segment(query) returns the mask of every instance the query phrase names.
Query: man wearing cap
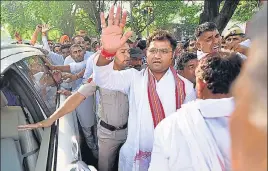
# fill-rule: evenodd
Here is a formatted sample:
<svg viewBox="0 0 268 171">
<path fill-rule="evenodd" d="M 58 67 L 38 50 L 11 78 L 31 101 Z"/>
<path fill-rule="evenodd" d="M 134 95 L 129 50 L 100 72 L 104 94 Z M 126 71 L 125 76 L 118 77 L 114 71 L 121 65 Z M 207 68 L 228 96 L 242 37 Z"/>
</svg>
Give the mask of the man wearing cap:
<svg viewBox="0 0 268 171">
<path fill-rule="evenodd" d="M 227 31 L 224 35 L 225 42 L 226 44 L 225 49 L 230 50 L 234 49 L 234 47 L 240 46 L 242 42 L 246 40 L 246 36 L 244 32 L 239 26 L 235 25 L 233 26 L 227 30 Z M 248 42 L 250 42 L 248 39 L 246 42 L 241 45 L 244 46 L 249 47 Z M 240 52 L 244 54 L 246 53 L 246 49 L 244 47 Z"/>
<path fill-rule="evenodd" d="M 131 48 L 130 51 L 130 67 L 134 68 L 140 71 L 141 70 L 143 65 L 142 66 L 142 61 L 143 53 L 141 49 L 139 48 Z"/>
</svg>

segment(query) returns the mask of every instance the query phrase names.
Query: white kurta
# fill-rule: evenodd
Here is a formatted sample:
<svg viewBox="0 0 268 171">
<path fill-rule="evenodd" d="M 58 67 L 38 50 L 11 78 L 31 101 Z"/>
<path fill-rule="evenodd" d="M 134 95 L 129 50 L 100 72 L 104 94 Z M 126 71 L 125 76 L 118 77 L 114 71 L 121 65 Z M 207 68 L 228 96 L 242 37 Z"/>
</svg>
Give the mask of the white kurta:
<svg viewBox="0 0 268 171">
<path fill-rule="evenodd" d="M 76 88 L 76 84 L 74 80 L 73 82 L 67 83 L 68 82 L 63 82 L 61 85 L 63 88 L 68 89 L 72 88 L 74 90 Z M 70 55 L 66 57 L 64 61 L 64 65 L 67 65 L 71 63 L 75 62 L 75 61 Z"/>
<path fill-rule="evenodd" d="M 148 158 L 148 163 L 145 163 L 143 169 L 138 169 L 134 167 L 134 158 L 137 152 L 137 145 L 143 151 L 148 152 L 152 151 L 154 136 L 153 134 L 154 130 L 153 122 L 148 99 L 147 92 L 148 72 L 145 72 L 145 69 L 138 71 L 134 69 L 130 69 L 121 71 L 117 71 L 113 70 L 113 61 L 108 65 L 100 67 L 96 66 L 96 60 L 99 56 L 97 52 L 96 56 L 93 69 L 93 79 L 96 84 L 102 88 L 110 89 L 111 90 L 120 91 L 128 95 L 129 103 L 128 135 L 127 139 L 125 143 L 122 147 L 120 151 L 119 160 L 119 171 L 144 170 L 148 170 L 150 159 L 150 155 Z M 176 111 L 175 98 L 175 83 L 174 78 L 172 73 L 169 69 L 159 82 L 156 82 L 156 89 L 163 106 L 166 116 L 168 116 Z M 196 97 L 195 91 L 191 82 L 180 76 L 180 78 L 184 81 L 185 85 L 186 96 L 184 103 L 194 100 Z"/>
<path fill-rule="evenodd" d="M 223 159 L 222 162 L 225 166 L 225 170 L 229 171 L 231 166 L 230 163 L 230 140 L 228 118 L 234 109 L 234 103 L 233 98 L 225 98 L 223 99 L 219 99 L 197 100 L 184 106 L 171 116 L 163 120 L 155 129 L 155 136 L 151 162 L 149 171 L 212 171 L 217 170 L 221 171 L 221 169 L 207 169 L 210 163 L 215 163 L 220 160 L 210 158 L 213 158 L 207 154 L 211 149 L 204 150 L 204 147 L 212 147 L 214 144 Z M 192 115 L 196 110 L 205 121 L 205 125 L 208 127 L 208 132 L 200 132 L 199 138 L 193 135 L 199 142 L 191 142 L 194 143 L 201 148 L 201 158 L 194 158 L 190 156 L 197 156 L 199 151 L 192 151 L 194 149 L 191 143 L 186 140 L 189 136 L 186 132 L 187 138 L 185 135 L 186 130 L 179 126 L 183 123 L 181 115 Z M 198 119 L 196 124 L 192 125 L 193 129 L 198 130 L 203 130 L 200 124 L 201 120 Z M 197 160 L 201 160 L 205 158 L 205 170 Z M 212 138 L 210 142 L 206 143 L 209 136 Z M 205 142 L 205 146 L 201 146 L 201 142 Z M 190 110 L 183 110 L 187 106 Z M 186 111 L 192 111 L 190 112 L 184 112 Z M 196 115 L 193 116 L 197 118 Z"/>
</svg>

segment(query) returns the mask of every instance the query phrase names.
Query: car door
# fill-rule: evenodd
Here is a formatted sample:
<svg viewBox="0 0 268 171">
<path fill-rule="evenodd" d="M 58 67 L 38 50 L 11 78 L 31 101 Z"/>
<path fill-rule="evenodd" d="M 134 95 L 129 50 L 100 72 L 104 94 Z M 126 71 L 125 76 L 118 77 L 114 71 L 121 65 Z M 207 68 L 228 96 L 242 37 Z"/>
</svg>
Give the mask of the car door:
<svg viewBox="0 0 268 171">
<path fill-rule="evenodd" d="M 50 128 L 45 128 L 42 136 L 42 140 L 38 159 L 37 161 L 36 170 L 40 171 L 43 170 L 64 170 L 66 166 L 70 164 L 76 160 L 81 160 L 80 148 L 78 139 L 79 137 L 78 125 L 76 116 L 70 113 L 61 118 Z M 40 107 L 44 112 L 45 118 L 50 116 L 55 110 L 63 104 L 65 97 L 56 93 L 59 88 L 58 79 L 58 74 L 52 73 L 45 65 L 41 55 L 32 55 L 16 63 L 16 65 L 21 75 L 29 85 L 29 86 L 35 93 L 35 97 Z"/>
</svg>

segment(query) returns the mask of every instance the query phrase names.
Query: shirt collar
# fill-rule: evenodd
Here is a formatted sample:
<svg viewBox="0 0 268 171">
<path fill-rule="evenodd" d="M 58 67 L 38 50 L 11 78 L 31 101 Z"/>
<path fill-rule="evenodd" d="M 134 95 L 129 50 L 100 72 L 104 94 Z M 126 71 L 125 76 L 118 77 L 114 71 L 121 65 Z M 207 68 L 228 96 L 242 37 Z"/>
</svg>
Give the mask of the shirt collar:
<svg viewBox="0 0 268 171">
<path fill-rule="evenodd" d="M 234 109 L 234 98 L 232 97 L 230 98 L 215 99 L 197 100 L 197 102 L 198 108 L 203 116 L 203 117 L 208 118 L 222 117 L 226 117 L 230 116 Z"/>
<path fill-rule="evenodd" d="M 203 51 L 199 50 L 197 50 L 197 56 L 198 60 L 200 60 L 208 54 L 209 53 L 204 53 Z"/>
<path fill-rule="evenodd" d="M 169 68 L 164 75 L 159 81 L 161 80 L 168 75 L 169 75 L 170 71 L 171 72 L 170 68 Z M 156 79 L 149 68 L 148 66 L 149 73 L 150 72 L 151 73 L 157 83 Z"/>
</svg>

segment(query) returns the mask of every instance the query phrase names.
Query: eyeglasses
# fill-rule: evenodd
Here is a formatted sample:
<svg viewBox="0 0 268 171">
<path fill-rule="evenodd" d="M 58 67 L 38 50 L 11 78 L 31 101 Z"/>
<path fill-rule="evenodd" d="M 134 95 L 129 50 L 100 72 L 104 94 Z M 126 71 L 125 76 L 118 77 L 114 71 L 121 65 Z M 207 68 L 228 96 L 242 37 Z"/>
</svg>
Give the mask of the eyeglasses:
<svg viewBox="0 0 268 171">
<path fill-rule="evenodd" d="M 166 49 L 162 49 L 152 48 L 148 50 L 148 52 L 155 55 L 156 54 L 159 52 L 161 55 L 165 55 L 169 53 L 170 52 L 172 52 L 172 50 Z"/>
</svg>

